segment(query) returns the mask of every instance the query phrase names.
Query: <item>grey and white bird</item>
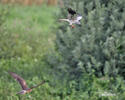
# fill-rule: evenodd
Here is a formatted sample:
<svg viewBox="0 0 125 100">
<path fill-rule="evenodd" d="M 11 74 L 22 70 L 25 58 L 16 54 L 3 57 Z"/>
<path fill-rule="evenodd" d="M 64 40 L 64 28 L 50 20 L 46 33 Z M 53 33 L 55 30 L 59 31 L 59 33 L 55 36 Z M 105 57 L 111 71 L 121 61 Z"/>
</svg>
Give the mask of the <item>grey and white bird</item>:
<svg viewBox="0 0 125 100">
<path fill-rule="evenodd" d="M 60 21 L 64 21 L 69 22 L 69 24 L 73 29 L 75 26 L 73 24 L 81 25 L 80 21 L 82 18 L 82 16 L 81 15 L 77 15 L 77 17 L 75 18 L 69 19 L 71 18 L 63 19 L 59 19 Z"/>
</svg>

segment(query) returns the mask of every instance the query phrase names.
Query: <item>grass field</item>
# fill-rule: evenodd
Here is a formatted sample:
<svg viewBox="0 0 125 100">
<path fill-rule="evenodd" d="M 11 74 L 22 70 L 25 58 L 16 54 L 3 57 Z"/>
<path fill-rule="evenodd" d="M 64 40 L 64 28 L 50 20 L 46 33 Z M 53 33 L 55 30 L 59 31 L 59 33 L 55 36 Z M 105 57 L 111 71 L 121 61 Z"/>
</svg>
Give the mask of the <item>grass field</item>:
<svg viewBox="0 0 125 100">
<path fill-rule="evenodd" d="M 40 45 L 42 48 L 41 50 L 46 52 L 47 48 L 51 46 L 52 44 L 51 40 L 54 38 L 53 30 L 52 29 L 56 27 L 55 23 L 54 22 L 54 14 L 56 14 L 56 8 L 51 7 L 47 7 L 46 5 L 41 6 L 43 7 L 36 6 L 28 7 L 24 6 L 24 7 L 21 6 L 17 7 L 19 6 L 10 7 L 10 13 L 8 17 L 7 15 L 7 19 L 5 23 L 4 24 L 8 31 L 17 36 L 21 37 L 18 39 L 23 40 L 24 38 L 24 42 L 28 43 L 35 42 L 40 43 Z M 29 40 L 32 39 L 32 41 Z M 44 54 L 43 52 L 42 54 Z"/>
<path fill-rule="evenodd" d="M 0 34 L 0 51 L 1 49 L 0 56 L 0 100 L 29 100 L 27 99 L 34 100 L 54 100 L 48 94 L 48 93 L 51 89 L 50 85 L 47 83 L 42 86 L 38 88 L 29 95 L 22 96 L 14 95 L 21 89 L 20 87 L 14 79 L 9 75 L 7 71 L 11 71 L 15 72 L 24 78 L 30 86 L 34 85 L 42 81 L 43 80 L 48 80 L 51 78 L 48 72 L 48 65 L 44 62 L 44 57 L 54 46 L 53 40 L 55 39 L 55 35 L 54 33 L 57 25 L 56 24 L 55 25 L 56 21 L 54 18 L 57 11 L 57 7 L 48 7 L 45 5 L 41 6 L 27 6 L 11 5 L 13 6 L 9 6 L 9 13 L 5 17 L 4 15 L 5 20 L 1 27 Z M 7 6 L 3 5 L 1 5 L 1 9 L 3 8 L 7 8 Z"/>
</svg>

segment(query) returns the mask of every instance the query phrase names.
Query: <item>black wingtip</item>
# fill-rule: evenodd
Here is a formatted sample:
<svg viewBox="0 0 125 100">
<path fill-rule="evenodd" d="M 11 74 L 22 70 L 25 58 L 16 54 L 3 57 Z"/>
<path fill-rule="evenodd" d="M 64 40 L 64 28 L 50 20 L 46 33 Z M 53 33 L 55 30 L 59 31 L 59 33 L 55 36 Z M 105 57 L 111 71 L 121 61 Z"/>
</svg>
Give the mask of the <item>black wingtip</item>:
<svg viewBox="0 0 125 100">
<path fill-rule="evenodd" d="M 71 8 L 66 9 L 69 11 L 67 12 L 73 15 L 76 14 L 76 11 Z"/>
</svg>

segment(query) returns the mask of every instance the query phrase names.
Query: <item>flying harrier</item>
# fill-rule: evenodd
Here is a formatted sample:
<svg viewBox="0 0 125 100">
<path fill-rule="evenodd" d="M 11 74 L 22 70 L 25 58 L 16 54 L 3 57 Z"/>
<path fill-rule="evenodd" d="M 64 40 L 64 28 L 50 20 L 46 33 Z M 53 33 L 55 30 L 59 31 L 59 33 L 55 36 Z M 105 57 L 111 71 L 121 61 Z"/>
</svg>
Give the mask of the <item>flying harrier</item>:
<svg viewBox="0 0 125 100">
<path fill-rule="evenodd" d="M 36 88 L 41 85 L 45 83 L 45 81 L 42 82 L 35 86 L 33 86 L 30 88 L 29 89 L 24 79 L 18 75 L 13 72 L 9 72 L 9 73 L 12 77 L 18 81 L 22 88 L 23 89 L 19 92 L 16 93 L 19 94 L 25 94 L 31 92 L 33 88 Z"/>
<path fill-rule="evenodd" d="M 68 22 L 71 27 L 73 28 L 76 27 L 72 24 L 78 24 L 80 26 L 81 25 L 80 21 L 82 18 L 82 16 L 81 15 L 77 15 L 77 17 L 73 19 L 59 19 L 60 21 L 64 21 Z"/>
<path fill-rule="evenodd" d="M 76 13 L 76 11 L 71 9 L 72 8 L 68 8 L 67 10 L 68 12 L 68 18 L 66 19 L 59 19 L 60 21 L 64 21 L 68 22 L 71 27 L 73 28 L 76 27 L 72 24 L 76 24 L 80 26 L 81 26 L 80 20 L 82 19 L 82 16 Z M 76 15 L 76 16 L 75 17 L 75 15 Z"/>
</svg>

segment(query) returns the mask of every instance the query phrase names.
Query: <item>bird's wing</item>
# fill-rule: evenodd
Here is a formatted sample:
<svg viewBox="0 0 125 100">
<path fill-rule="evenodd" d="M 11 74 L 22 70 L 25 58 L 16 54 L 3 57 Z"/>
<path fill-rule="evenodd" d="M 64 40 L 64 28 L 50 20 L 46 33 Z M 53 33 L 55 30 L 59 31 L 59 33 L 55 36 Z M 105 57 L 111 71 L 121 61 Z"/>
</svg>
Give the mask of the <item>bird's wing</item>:
<svg viewBox="0 0 125 100">
<path fill-rule="evenodd" d="M 42 82 L 35 86 L 32 86 L 30 89 L 36 88 L 41 85 L 45 83 L 45 81 L 42 81 Z"/>
<path fill-rule="evenodd" d="M 80 21 L 77 21 L 76 24 L 81 25 Z"/>
<path fill-rule="evenodd" d="M 76 14 L 76 11 L 71 9 L 72 8 L 69 8 L 67 9 L 69 14 L 73 15 Z"/>
<path fill-rule="evenodd" d="M 78 21 L 82 19 L 82 16 L 77 16 L 76 20 L 78 20 Z"/>
<path fill-rule="evenodd" d="M 24 79 L 13 72 L 9 72 L 9 73 L 12 77 L 18 81 L 22 88 L 24 90 L 28 89 L 27 85 Z"/>
<path fill-rule="evenodd" d="M 61 21 L 65 21 L 70 22 L 69 19 L 58 19 Z"/>
</svg>

